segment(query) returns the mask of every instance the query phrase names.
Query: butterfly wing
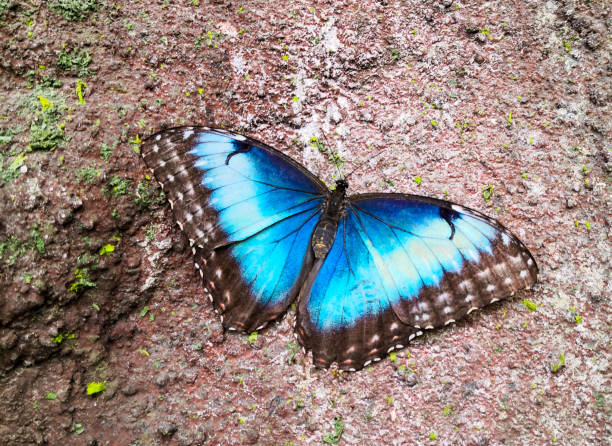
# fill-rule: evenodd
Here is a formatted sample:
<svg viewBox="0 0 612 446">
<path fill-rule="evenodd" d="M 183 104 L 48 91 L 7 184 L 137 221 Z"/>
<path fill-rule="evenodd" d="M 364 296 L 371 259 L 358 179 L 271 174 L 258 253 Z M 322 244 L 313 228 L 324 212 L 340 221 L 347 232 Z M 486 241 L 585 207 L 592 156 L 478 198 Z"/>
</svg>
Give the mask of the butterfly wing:
<svg viewBox="0 0 612 446">
<path fill-rule="evenodd" d="M 224 131 L 197 127 L 181 127 L 163 131 L 147 139 L 141 148 L 144 161 L 152 170 L 168 197 L 178 223 L 189 239 L 198 269 L 204 280 L 207 293 L 217 309 L 224 313 L 223 323 L 226 328 L 253 331 L 284 312 L 296 295 L 312 263 L 310 237 L 320 215 L 328 189 L 303 167 L 282 153 L 251 139 Z"/>
<path fill-rule="evenodd" d="M 538 270 L 535 261 L 524 245 L 498 222 L 478 212 L 443 201 L 424 197 L 396 194 L 366 194 L 352 197 L 339 223 L 336 239 L 326 259 L 313 265 L 318 274 L 310 276 L 302 292 L 298 315 L 298 335 L 302 343 L 313 352 L 314 364 L 325 367 L 336 361 L 341 369 L 358 369 L 372 361 L 381 358 L 395 347 L 402 347 L 422 330 L 442 326 L 458 320 L 473 310 L 512 294 L 519 289 L 528 288 L 535 283 Z"/>
</svg>

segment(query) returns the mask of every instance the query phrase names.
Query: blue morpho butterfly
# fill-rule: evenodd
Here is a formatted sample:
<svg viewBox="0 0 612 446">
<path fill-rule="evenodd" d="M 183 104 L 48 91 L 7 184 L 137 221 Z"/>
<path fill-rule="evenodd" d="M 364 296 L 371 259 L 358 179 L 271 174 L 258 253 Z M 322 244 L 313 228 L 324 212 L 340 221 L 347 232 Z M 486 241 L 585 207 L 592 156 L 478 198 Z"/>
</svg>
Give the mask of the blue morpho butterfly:
<svg viewBox="0 0 612 446">
<path fill-rule="evenodd" d="M 340 369 L 354 371 L 384 357 L 391 350 L 402 347 L 424 330 L 447 325 L 477 309 L 536 283 L 538 266 L 522 242 L 496 221 L 476 211 L 438 199 L 394 193 L 347 194 L 348 182 L 339 179 L 332 191 L 303 166 L 283 153 L 252 139 L 222 130 L 199 127 L 183 127 L 165 130 L 148 138 L 142 145 L 142 156 L 167 194 L 179 226 L 187 235 L 208 296 L 221 316 L 225 329 L 249 332 L 260 329 L 284 313 L 297 298 L 296 333 L 300 344 L 312 351 L 314 365 L 327 368 L 335 361 Z"/>
</svg>

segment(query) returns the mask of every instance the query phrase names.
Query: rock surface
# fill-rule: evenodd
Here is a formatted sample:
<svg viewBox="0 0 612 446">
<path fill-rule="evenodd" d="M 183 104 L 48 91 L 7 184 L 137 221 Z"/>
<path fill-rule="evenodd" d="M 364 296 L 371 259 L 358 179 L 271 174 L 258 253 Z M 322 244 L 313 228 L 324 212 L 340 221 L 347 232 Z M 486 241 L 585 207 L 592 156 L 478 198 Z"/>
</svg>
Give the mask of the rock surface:
<svg viewBox="0 0 612 446">
<path fill-rule="evenodd" d="M 13 445 L 296 444 L 606 444 L 612 436 L 611 242 L 611 17 L 607 1 L 439 2 L 366 0 L 357 2 L 276 2 L 182 1 L 131 2 L 2 0 L 0 6 L 0 443 Z M 315 369 L 298 347 L 292 333 L 293 311 L 258 335 L 255 349 L 244 335 L 226 335 L 205 297 L 186 242 L 172 218 L 170 208 L 137 154 L 140 140 L 159 129 L 188 123 L 231 128 L 261 140 L 289 154 L 331 184 L 337 172 L 328 157 L 309 142 L 315 137 L 332 147 L 351 176 L 351 192 L 394 191 L 448 199 L 480 210 L 502 221 L 524 241 L 539 262 L 541 273 L 536 289 L 495 304 L 446 329 L 428 333 L 392 357 L 353 375 Z M 482 190 L 492 185 L 493 196 L 485 202 Z M 534 312 L 521 303 L 525 298 L 538 305 Z M 92 382 L 105 390 L 87 395 Z"/>
</svg>

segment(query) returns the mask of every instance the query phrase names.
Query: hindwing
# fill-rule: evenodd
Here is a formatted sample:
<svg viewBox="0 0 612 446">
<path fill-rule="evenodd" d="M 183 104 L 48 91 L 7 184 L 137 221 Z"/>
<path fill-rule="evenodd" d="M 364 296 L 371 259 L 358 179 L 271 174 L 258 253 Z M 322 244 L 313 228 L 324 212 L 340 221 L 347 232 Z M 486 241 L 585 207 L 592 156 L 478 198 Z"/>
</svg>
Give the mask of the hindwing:
<svg viewBox="0 0 612 446">
<path fill-rule="evenodd" d="M 315 266 L 316 272 L 303 290 L 299 308 L 298 333 L 301 342 L 312 351 L 315 364 L 328 367 L 334 360 L 342 369 L 353 370 L 380 359 L 391 350 L 402 347 L 425 329 L 431 329 L 457 321 L 472 311 L 533 285 L 537 277 L 537 265 L 522 242 L 496 221 L 478 212 L 447 202 L 424 197 L 396 194 L 367 194 L 352 197 L 339 223 L 337 236 L 327 258 Z"/>
</svg>

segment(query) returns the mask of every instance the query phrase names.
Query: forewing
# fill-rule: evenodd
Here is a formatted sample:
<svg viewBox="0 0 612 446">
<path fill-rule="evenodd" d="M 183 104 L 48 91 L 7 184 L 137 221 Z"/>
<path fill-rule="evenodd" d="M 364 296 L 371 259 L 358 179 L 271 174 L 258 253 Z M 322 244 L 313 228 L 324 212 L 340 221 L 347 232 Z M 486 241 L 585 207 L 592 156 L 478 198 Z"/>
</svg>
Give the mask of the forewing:
<svg viewBox="0 0 612 446">
<path fill-rule="evenodd" d="M 165 130 L 147 139 L 141 148 L 144 161 L 152 170 L 168 197 L 178 224 L 189 239 L 198 268 L 215 307 L 224 313 L 224 324 L 227 328 L 251 331 L 275 318 L 284 311 L 296 295 L 311 262 L 309 246 L 310 237 L 319 217 L 326 190 L 320 181 L 299 164 L 276 150 L 243 136 L 219 130 L 196 127 L 184 127 Z"/>
</svg>

